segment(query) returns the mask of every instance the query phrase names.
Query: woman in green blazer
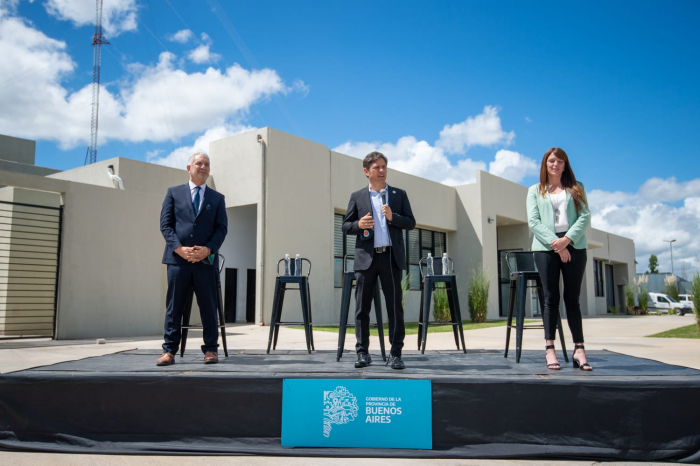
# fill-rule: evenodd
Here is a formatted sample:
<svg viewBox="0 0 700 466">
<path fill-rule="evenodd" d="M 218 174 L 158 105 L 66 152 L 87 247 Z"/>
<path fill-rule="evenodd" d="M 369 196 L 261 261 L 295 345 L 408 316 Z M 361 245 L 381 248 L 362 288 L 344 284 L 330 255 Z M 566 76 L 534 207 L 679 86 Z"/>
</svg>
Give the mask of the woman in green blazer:
<svg viewBox="0 0 700 466">
<path fill-rule="evenodd" d="M 583 185 L 577 182 L 566 153 L 561 148 L 551 148 L 545 153 L 541 163 L 540 182 L 529 188 L 527 199 L 527 211 L 529 227 L 534 235 L 532 247 L 535 264 L 541 278 L 544 292 L 544 312 L 543 317 L 546 345 L 546 361 L 548 369 L 559 370 L 561 367 L 557 360 L 554 345 L 560 294 L 559 290 L 560 274 L 563 278 L 564 290 L 564 300 L 568 323 L 574 342 L 573 367 L 588 371 L 592 370 L 585 353 L 580 306 L 580 293 L 587 260 L 587 243 L 585 232 L 590 222 L 590 213 Z"/>
</svg>

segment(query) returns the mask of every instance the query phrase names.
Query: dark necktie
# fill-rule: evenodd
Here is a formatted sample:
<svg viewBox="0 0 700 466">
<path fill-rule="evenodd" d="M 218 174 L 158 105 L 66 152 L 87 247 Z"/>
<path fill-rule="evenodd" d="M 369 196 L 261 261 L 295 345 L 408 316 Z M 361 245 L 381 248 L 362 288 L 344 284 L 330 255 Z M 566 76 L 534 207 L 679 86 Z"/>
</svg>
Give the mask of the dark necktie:
<svg viewBox="0 0 700 466">
<path fill-rule="evenodd" d="M 196 190 L 193 202 L 193 206 L 195 215 L 195 218 L 198 214 L 200 202 L 200 195 L 199 193 L 201 188 L 198 186 L 195 187 Z"/>
</svg>

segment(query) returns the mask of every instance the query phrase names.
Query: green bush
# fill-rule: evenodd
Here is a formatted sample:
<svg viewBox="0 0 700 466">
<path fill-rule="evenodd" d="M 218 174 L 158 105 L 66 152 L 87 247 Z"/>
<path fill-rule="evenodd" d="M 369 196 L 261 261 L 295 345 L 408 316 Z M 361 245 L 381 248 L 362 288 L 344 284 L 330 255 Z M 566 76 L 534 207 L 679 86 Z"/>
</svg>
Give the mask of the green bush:
<svg viewBox="0 0 700 466">
<path fill-rule="evenodd" d="M 642 314 L 647 314 L 648 305 L 649 293 L 646 287 L 641 285 L 638 292 L 638 296 L 639 306 L 642 310 Z"/>
<path fill-rule="evenodd" d="M 618 314 L 619 310 L 618 306 L 608 306 L 608 310 L 611 314 L 615 315 Z"/>
<path fill-rule="evenodd" d="M 625 296 L 626 306 L 626 310 L 628 315 L 633 315 L 635 306 L 635 293 L 637 292 L 637 288 L 634 282 L 630 283 L 626 281 Z"/>
<path fill-rule="evenodd" d="M 468 295 L 468 304 L 472 323 L 478 323 L 485 322 L 488 308 L 488 299 L 490 282 L 481 264 L 479 264 L 476 269 L 471 270 L 469 274 Z"/>
<path fill-rule="evenodd" d="M 675 309 L 670 309 L 668 313 L 670 315 L 677 315 L 678 313 L 679 312 Z"/>
<path fill-rule="evenodd" d="M 448 298 L 446 289 L 440 288 L 435 290 L 434 295 L 434 308 L 433 312 L 435 320 L 443 322 L 451 321 Z"/>
<path fill-rule="evenodd" d="M 679 301 L 679 295 L 677 277 L 674 275 L 668 275 L 664 280 L 665 289 L 665 293 L 672 298 L 677 301 Z"/>
<path fill-rule="evenodd" d="M 700 274 L 696 273 L 693 276 L 691 283 L 691 290 L 692 300 L 694 307 L 694 312 L 699 330 L 700 330 Z"/>
</svg>

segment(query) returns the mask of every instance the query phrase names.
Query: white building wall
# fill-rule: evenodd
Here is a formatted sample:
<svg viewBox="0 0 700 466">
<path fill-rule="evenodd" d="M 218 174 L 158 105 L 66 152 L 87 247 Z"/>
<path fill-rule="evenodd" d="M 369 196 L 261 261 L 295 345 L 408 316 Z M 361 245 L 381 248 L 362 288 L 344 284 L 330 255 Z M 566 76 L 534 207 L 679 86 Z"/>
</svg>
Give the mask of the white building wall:
<svg viewBox="0 0 700 466">
<path fill-rule="evenodd" d="M 260 134 L 264 141 L 268 141 L 268 128 L 262 129 L 211 142 L 209 148 L 209 154 L 212 166 L 216 168 L 220 186 L 217 190 L 225 196 L 227 208 L 251 205 L 256 205 L 255 258 L 256 280 L 256 321 L 261 321 L 262 310 L 266 304 L 261 297 L 265 297 L 262 292 L 264 267 L 263 254 L 264 239 L 262 193 L 263 152 L 264 146 L 257 141 Z M 240 288 L 241 284 L 241 273 L 239 269 L 239 298 L 244 288 Z"/>
<path fill-rule="evenodd" d="M 591 227 L 587 232 L 590 247 L 588 251 L 588 261 L 585 279 L 586 287 L 587 306 L 584 308 L 582 300 L 582 312 L 588 311 L 588 315 L 600 315 L 608 313 L 607 296 L 595 297 L 594 259 L 600 261 L 605 265 L 613 265 L 613 281 L 615 296 L 615 303 L 620 312 L 625 311 L 624 296 L 620 288 L 633 280 L 635 275 L 635 249 L 634 242 L 626 238 Z"/>
<path fill-rule="evenodd" d="M 268 129 L 267 201 L 265 263 L 267 267 L 265 274 L 263 321 L 270 321 L 275 282 L 277 261 L 287 254 L 291 256 L 298 254 L 312 262 L 312 268 L 310 278 L 311 302 L 315 324 L 329 323 L 332 304 L 332 294 L 328 292 L 333 288 L 332 259 L 333 235 L 333 209 L 330 196 L 330 153 L 325 146 L 276 130 Z M 284 321 L 302 321 L 299 292 L 287 292 L 284 302 Z"/>
<path fill-rule="evenodd" d="M 506 226 L 527 223 L 525 204 L 527 188 L 479 170 L 478 170 L 476 184 L 479 190 L 479 207 L 474 206 L 470 209 L 473 213 L 470 217 L 477 227 L 476 231 L 481 243 L 483 267 L 490 281 L 489 298 L 487 319 L 495 319 L 499 317 L 499 306 L 498 247 L 498 230 L 499 224 Z M 525 249 L 529 249 L 529 243 Z M 493 220 L 489 224 L 489 219 Z"/>
<path fill-rule="evenodd" d="M 123 191 L 86 184 L 0 171 L 0 184 L 59 193 L 64 207 L 58 303 L 57 332 L 58 339 L 69 339 L 157 335 L 162 334 L 166 286 L 165 267 L 161 264 L 164 242 L 159 230 L 159 217 L 163 196 L 133 191 Z"/>
<path fill-rule="evenodd" d="M 166 287 L 165 268 L 161 263 L 164 244 L 158 221 L 165 189 L 187 181 L 186 171 L 118 158 L 54 175 L 47 178 L 0 171 L 0 184 L 60 193 L 65 209 L 61 274 L 59 286 L 59 337 L 64 338 L 85 338 L 160 334 L 162 330 Z M 301 254 L 314 262 L 310 281 L 315 324 L 336 324 L 338 319 L 340 290 L 333 287 L 333 214 L 345 212 L 350 193 L 367 185 L 360 159 L 329 151 L 328 147 L 269 128 L 265 128 L 210 143 L 212 174 L 209 185 L 226 195 L 230 234 L 222 250 L 228 261 L 226 266 L 239 268 L 238 316 L 245 315 L 245 268 L 256 268 L 257 321 L 269 322 L 276 275 L 275 264 L 285 254 Z M 451 187 L 393 170 L 390 159 L 388 184 L 407 190 L 419 228 L 446 232 L 449 255 L 455 260 L 464 319 L 468 319 L 467 290 L 469 272 L 482 262 L 491 281 L 488 319 L 499 318 L 498 286 L 498 249 L 530 248 L 531 240 L 526 226 L 525 187 L 479 171 L 473 184 Z M 634 271 L 634 243 L 627 239 L 592 229 L 587 232 L 591 246 L 582 303 L 586 315 L 606 313 L 605 299 L 594 297 L 593 258 L 613 263 L 615 286 L 625 283 Z M 285 298 L 285 320 L 300 320 L 298 293 L 292 292 Z M 406 298 L 406 320 L 418 320 L 418 291 L 410 291 Z M 267 163 L 265 181 L 267 200 L 263 218 L 263 194 L 262 145 L 257 142 L 258 133 L 265 139 Z M 105 171 L 110 163 L 124 180 L 126 191 L 115 190 Z"/>
<path fill-rule="evenodd" d="M 114 189 L 114 185 L 108 174 L 108 166 L 113 165 L 116 175 L 122 178 L 125 190 L 143 192 L 158 195 L 164 198 L 168 188 L 174 186 L 187 183 L 189 178 L 185 164 L 180 168 L 174 168 L 118 157 L 117 157 L 92 164 L 53 174 L 46 177 L 53 179 L 71 181 Z M 214 178 L 212 175 L 206 184 L 215 188 Z M 214 176 L 217 171 L 217 167 L 213 166 L 211 172 Z"/>
</svg>

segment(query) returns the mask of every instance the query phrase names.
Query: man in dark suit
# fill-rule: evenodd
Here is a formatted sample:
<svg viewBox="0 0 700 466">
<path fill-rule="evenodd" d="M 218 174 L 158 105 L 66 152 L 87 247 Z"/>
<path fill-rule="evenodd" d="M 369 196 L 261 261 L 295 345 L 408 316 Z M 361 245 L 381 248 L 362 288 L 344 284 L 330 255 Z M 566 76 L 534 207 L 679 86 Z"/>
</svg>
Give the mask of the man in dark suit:
<svg viewBox="0 0 700 466">
<path fill-rule="evenodd" d="M 354 268 L 356 279 L 356 301 L 355 328 L 357 341 L 356 350 L 358 357 L 355 367 L 361 368 L 371 364 L 371 357 L 368 352 L 369 340 L 369 314 L 378 278 L 380 279 L 386 303 L 389 323 L 389 338 L 391 346 L 389 363 L 392 369 L 405 369 L 401 356 L 405 334 L 404 313 L 402 304 L 401 271 L 406 269 L 405 247 L 403 230 L 412 230 L 416 224 L 406 192 L 386 184 L 387 168 L 387 157 L 376 151 L 367 155 L 363 161 L 363 170 L 369 181 L 369 187 L 364 187 L 351 195 L 343 225 L 343 233 L 356 235 L 356 245 L 354 263 Z"/>
<path fill-rule="evenodd" d="M 216 255 L 226 236 L 228 223 L 224 196 L 206 185 L 210 169 L 210 160 L 206 154 L 196 153 L 189 158 L 187 168 L 191 180 L 186 184 L 169 188 L 163 203 L 160 220 L 160 228 L 166 242 L 165 250 L 162 262 L 167 265 L 168 288 L 166 298 L 166 310 L 163 354 L 157 361 L 157 365 L 162 366 L 173 364 L 180 343 L 182 314 L 188 293 L 193 288 L 199 306 L 203 329 L 203 344 L 204 364 L 218 363 L 218 349 L 217 283 L 218 263 Z"/>
</svg>

